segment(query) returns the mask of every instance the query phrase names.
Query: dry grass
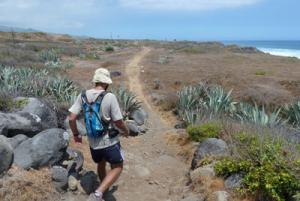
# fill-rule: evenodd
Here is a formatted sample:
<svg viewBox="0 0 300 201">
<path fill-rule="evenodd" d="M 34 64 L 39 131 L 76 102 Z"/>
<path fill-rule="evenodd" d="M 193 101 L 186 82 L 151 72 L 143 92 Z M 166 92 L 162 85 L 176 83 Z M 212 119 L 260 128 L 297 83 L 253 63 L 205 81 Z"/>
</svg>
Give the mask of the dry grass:
<svg viewBox="0 0 300 201">
<path fill-rule="evenodd" d="M 32 170 L 26 171 L 16 167 L 12 167 L 9 171 L 0 181 L 0 201 L 36 201 L 47 200 L 51 201 L 60 200 L 59 195 L 56 191 L 52 183 L 49 170 L 45 168 L 38 170 Z"/>
</svg>

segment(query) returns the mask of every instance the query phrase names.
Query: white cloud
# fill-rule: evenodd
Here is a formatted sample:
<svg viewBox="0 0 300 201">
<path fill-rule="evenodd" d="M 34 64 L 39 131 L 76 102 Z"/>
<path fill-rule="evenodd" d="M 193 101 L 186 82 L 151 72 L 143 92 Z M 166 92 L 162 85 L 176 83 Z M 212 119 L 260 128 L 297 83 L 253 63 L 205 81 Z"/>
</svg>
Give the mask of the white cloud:
<svg viewBox="0 0 300 201">
<path fill-rule="evenodd" d="M 87 17 L 93 17 L 93 15 L 101 10 L 101 1 L 93 0 L 46 0 L 48 1 L 40 0 L 0 0 L 0 25 L 4 25 L 26 27 L 50 31 L 54 31 L 62 29 L 67 29 L 71 28 L 76 29 L 84 27 L 85 21 Z"/>
<path fill-rule="evenodd" d="M 140 9 L 161 10 L 211 10 L 225 8 L 231 8 L 245 6 L 254 4 L 262 0 L 120 0 L 121 5 L 125 7 L 140 8 Z"/>
</svg>

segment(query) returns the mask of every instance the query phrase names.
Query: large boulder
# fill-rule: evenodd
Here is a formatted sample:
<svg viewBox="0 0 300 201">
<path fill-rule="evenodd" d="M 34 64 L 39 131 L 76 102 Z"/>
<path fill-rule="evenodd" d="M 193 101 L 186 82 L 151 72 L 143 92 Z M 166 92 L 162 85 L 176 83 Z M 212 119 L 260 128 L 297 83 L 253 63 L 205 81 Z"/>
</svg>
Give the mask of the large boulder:
<svg viewBox="0 0 300 201">
<path fill-rule="evenodd" d="M 139 126 L 143 125 L 148 117 L 148 113 L 143 109 L 141 108 L 137 110 L 136 110 L 130 114 L 129 118 L 135 121 Z"/>
<path fill-rule="evenodd" d="M 26 112 L 34 114 L 38 116 L 41 120 L 43 130 L 46 129 L 53 128 L 57 128 L 58 126 L 57 117 L 56 112 L 52 109 L 50 105 L 46 103 L 46 102 L 36 98 L 31 98 L 19 97 L 14 100 L 14 101 L 18 103 L 18 102 L 23 104 L 18 104 L 19 108 L 18 110 L 22 112 Z"/>
<path fill-rule="evenodd" d="M 37 168 L 45 166 L 52 165 L 62 160 L 66 153 L 67 145 L 68 147 L 69 134 L 61 129 L 54 128 L 50 129 L 44 131 L 29 139 L 21 143 L 14 151 L 15 156 L 14 159 L 14 163 L 19 166 L 25 169 L 33 168 Z"/>
<path fill-rule="evenodd" d="M 27 136 L 33 136 L 38 133 L 42 131 L 43 129 L 42 125 L 41 120 L 37 115 L 30 113 L 25 112 L 11 113 L 4 113 L 0 112 L 0 135 L 4 135 L 10 137 L 12 137 L 19 134 L 24 134 Z"/>
<path fill-rule="evenodd" d="M 11 166 L 13 161 L 13 150 L 10 144 L 5 136 L 1 136 L 0 134 L 0 175 L 4 172 L 8 170 Z"/>
<path fill-rule="evenodd" d="M 206 157 L 211 156 L 215 157 L 216 156 L 225 156 L 229 155 L 229 150 L 227 145 L 226 142 L 220 139 L 213 138 L 209 138 L 200 144 L 198 146 L 194 154 L 194 156 L 192 162 L 191 168 L 194 169 L 197 167 L 199 161 L 200 161 Z"/>
<path fill-rule="evenodd" d="M 17 135 L 11 138 L 8 138 L 9 141 L 13 149 L 14 149 L 20 144 L 24 141 L 28 139 L 28 137 L 26 135 L 20 134 L 18 135 Z"/>
</svg>

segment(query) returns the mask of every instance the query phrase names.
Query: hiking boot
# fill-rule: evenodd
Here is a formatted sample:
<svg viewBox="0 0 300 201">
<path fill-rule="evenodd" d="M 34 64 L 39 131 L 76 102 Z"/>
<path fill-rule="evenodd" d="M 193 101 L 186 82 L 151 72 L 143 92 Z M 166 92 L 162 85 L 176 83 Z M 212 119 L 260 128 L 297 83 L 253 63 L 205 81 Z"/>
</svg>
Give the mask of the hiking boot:
<svg viewBox="0 0 300 201">
<path fill-rule="evenodd" d="M 90 195 L 87 201 L 104 201 L 102 198 L 102 196 L 97 196 L 95 195 L 97 194 L 94 193 L 90 194 Z"/>
</svg>

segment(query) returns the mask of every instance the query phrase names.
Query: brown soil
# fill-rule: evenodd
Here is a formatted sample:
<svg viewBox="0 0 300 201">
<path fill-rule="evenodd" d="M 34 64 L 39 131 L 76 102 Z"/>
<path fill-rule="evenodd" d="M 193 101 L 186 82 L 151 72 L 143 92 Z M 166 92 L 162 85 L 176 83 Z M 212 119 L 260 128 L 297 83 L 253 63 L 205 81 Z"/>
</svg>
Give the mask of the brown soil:
<svg viewBox="0 0 300 201">
<path fill-rule="evenodd" d="M 120 178 L 112 189 L 114 192 L 109 193 L 106 198 L 107 201 L 119 200 L 126 201 L 145 201 L 178 200 L 182 197 L 186 179 L 185 175 L 188 171 L 190 163 L 186 163 L 182 159 L 178 157 L 178 147 L 173 143 L 169 143 L 168 136 L 176 134 L 175 131 L 164 122 L 152 107 L 144 93 L 143 87 L 140 82 L 140 62 L 152 49 L 145 48 L 127 62 L 126 68 L 124 69 L 130 90 L 134 92 L 143 103 L 145 108 L 149 114 L 149 119 L 147 123 L 149 130 L 145 135 L 123 139 L 121 141 L 125 154 L 125 164 L 124 170 Z M 89 80 L 95 69 L 93 63 L 85 65 L 76 65 L 76 67 L 67 72 L 73 79 L 84 85 L 88 84 L 85 80 Z M 71 146 L 75 147 L 83 152 L 85 156 L 85 166 L 96 171 L 96 165 L 93 163 L 89 154 L 88 146 L 85 139 L 83 146 L 79 146 L 72 143 Z M 67 199 L 76 200 L 76 196 L 68 195 Z M 78 77 L 75 75 L 83 75 Z"/>
<path fill-rule="evenodd" d="M 169 96 L 173 94 L 184 86 L 201 82 L 207 82 L 211 84 L 217 84 L 221 85 L 228 90 L 233 89 L 233 93 L 234 97 L 240 100 L 255 101 L 261 104 L 280 105 L 291 101 L 300 95 L 299 81 L 300 77 L 300 60 L 295 58 L 279 57 L 261 53 L 237 53 L 225 51 L 197 53 L 188 53 L 174 50 L 167 48 L 155 48 L 143 61 L 144 71 L 142 78 L 148 94 L 155 93 L 161 94 Z M 154 89 L 154 85 L 155 79 L 159 81 L 160 85 L 159 89 Z M 169 57 L 165 63 L 160 63 L 159 60 L 162 57 Z"/>
</svg>

